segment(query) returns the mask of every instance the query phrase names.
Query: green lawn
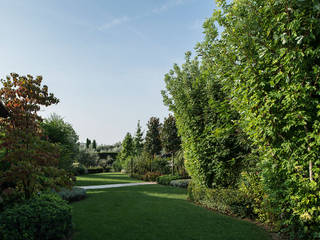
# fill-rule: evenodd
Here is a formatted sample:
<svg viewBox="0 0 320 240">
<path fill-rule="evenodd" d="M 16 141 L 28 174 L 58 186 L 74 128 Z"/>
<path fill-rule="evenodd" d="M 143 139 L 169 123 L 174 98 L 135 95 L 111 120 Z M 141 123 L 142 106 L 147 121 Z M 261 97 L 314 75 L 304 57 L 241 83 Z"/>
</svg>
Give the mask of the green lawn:
<svg viewBox="0 0 320 240">
<path fill-rule="evenodd" d="M 201 207 L 197 206 L 186 200 L 186 190 L 167 186 L 155 185 L 140 186 L 93 190 L 88 191 L 88 198 L 79 202 L 73 203 L 73 220 L 75 224 L 75 231 L 73 240 L 136 240 L 166 240 L 170 239 L 179 240 L 252 240 L 264 240 L 271 239 L 268 234 L 254 224 L 218 214 Z M 113 178 L 113 174 L 107 174 L 107 176 Z"/>
<path fill-rule="evenodd" d="M 128 183 L 141 182 L 141 181 L 131 178 L 126 175 L 119 173 L 99 173 L 95 174 L 91 174 L 79 176 L 77 176 L 76 186 L 85 186 L 98 185 L 113 184 Z"/>
</svg>

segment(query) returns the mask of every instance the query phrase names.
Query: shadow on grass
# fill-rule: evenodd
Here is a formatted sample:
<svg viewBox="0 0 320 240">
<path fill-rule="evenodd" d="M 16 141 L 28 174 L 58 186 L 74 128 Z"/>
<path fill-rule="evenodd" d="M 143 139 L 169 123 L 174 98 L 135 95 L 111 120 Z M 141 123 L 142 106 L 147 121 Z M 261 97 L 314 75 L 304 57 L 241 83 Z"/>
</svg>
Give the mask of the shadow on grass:
<svg viewBox="0 0 320 240">
<path fill-rule="evenodd" d="M 82 240 L 87 239 L 98 240 L 102 239 L 116 240 L 128 239 L 151 240 L 173 239 L 179 240 L 198 239 L 209 240 L 265 240 L 270 239 L 267 233 L 255 225 L 251 223 L 239 220 L 212 212 L 186 201 L 186 190 L 176 188 L 157 185 L 147 185 L 143 186 L 139 186 L 88 191 L 88 197 L 86 200 L 72 204 L 74 209 L 73 214 L 74 221 L 76 225 L 76 231 L 73 240 Z"/>
</svg>

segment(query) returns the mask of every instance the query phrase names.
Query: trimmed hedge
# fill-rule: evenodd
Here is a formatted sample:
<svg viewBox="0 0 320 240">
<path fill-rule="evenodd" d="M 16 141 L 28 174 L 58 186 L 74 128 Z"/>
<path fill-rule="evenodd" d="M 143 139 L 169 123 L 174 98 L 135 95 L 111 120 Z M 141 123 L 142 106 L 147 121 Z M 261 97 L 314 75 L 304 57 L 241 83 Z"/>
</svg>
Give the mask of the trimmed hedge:
<svg viewBox="0 0 320 240">
<path fill-rule="evenodd" d="M 162 175 L 164 176 L 160 176 L 156 179 L 157 183 L 164 185 L 170 185 L 170 183 L 172 180 L 176 180 L 181 178 L 180 176 L 176 175 Z"/>
<path fill-rule="evenodd" d="M 71 208 L 66 201 L 62 200 L 57 194 L 49 193 L 51 194 L 45 193 L 47 194 L 42 194 L 22 203 L 6 209 L 0 213 L 0 239 L 11 240 L 53 240 L 68 239 L 72 232 L 72 221 Z"/>
<path fill-rule="evenodd" d="M 61 189 L 58 193 L 59 194 L 61 198 L 69 202 L 72 202 L 81 200 L 87 197 L 86 190 L 78 187 L 74 187 L 70 190 L 71 189 L 64 189 L 66 188 Z"/>
<path fill-rule="evenodd" d="M 188 188 L 188 199 L 206 207 L 228 215 L 234 215 L 242 217 L 248 217 L 253 218 L 254 216 L 252 204 L 245 194 L 236 189 L 226 188 L 212 189 L 204 187 L 197 184 L 192 181 L 190 181 Z"/>
<path fill-rule="evenodd" d="M 191 179 L 179 179 L 175 180 L 172 180 L 170 183 L 171 186 L 176 187 L 184 188 L 188 188 L 189 182 L 190 184 Z"/>
</svg>

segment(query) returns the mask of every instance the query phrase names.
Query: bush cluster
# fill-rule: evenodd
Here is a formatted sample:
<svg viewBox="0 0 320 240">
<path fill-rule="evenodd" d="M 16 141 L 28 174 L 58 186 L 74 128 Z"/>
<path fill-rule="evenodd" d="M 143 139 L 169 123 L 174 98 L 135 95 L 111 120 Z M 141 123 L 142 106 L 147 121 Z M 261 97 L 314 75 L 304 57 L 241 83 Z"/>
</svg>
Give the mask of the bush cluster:
<svg viewBox="0 0 320 240">
<path fill-rule="evenodd" d="M 163 175 L 161 176 L 160 176 L 156 179 L 157 183 L 164 185 L 170 185 L 170 183 L 172 180 L 176 180 L 182 178 L 178 175 Z"/>
<path fill-rule="evenodd" d="M 83 199 L 87 197 L 86 190 L 78 187 L 74 187 L 70 190 L 71 189 L 64 189 L 66 188 L 61 189 L 58 193 L 63 200 L 70 202 L 78 201 Z"/>
<path fill-rule="evenodd" d="M 250 199 L 248 199 L 246 195 L 241 192 L 237 189 L 227 188 L 218 188 L 216 189 L 208 188 L 202 185 L 200 185 L 193 181 L 190 181 L 188 188 L 188 199 L 200 204 L 206 207 L 220 212 L 225 214 L 238 216 L 243 217 L 249 217 L 253 218 L 255 216 L 252 205 Z"/>
<path fill-rule="evenodd" d="M 74 175 L 76 176 L 83 175 L 88 173 L 88 170 L 84 165 L 80 164 L 78 166 L 74 166 L 72 169 Z"/>
<path fill-rule="evenodd" d="M 142 176 L 142 180 L 146 181 L 150 181 L 155 182 L 160 175 L 161 177 L 161 173 L 159 172 L 148 172 Z"/>
<path fill-rule="evenodd" d="M 176 179 L 178 180 L 174 180 L 170 181 L 170 186 L 184 188 L 188 188 L 189 182 L 190 184 L 191 179 Z"/>
<path fill-rule="evenodd" d="M 72 232 L 72 221 L 71 208 L 66 201 L 62 200 L 57 194 L 49 193 L 51 194 L 42 194 L 31 199 L 25 202 L 6 209 L 0 213 L 0 239 L 11 240 L 53 240 L 68 239 Z"/>
</svg>

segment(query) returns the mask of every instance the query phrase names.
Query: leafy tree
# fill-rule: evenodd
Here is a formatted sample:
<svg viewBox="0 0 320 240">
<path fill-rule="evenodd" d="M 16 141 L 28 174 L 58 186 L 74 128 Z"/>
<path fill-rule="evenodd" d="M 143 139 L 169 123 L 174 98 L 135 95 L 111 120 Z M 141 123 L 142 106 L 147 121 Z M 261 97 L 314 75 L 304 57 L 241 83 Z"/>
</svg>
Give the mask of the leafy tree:
<svg viewBox="0 0 320 240">
<path fill-rule="evenodd" d="M 243 136 L 240 129 L 234 123 L 238 116 L 236 112 L 231 109 L 227 101 L 226 93 L 223 90 L 213 71 L 204 63 L 200 63 L 197 58 L 191 60 L 191 53 L 186 53 L 186 61 L 181 68 L 177 65 L 165 76 L 165 80 L 167 91 L 162 91 L 164 102 L 174 114 L 177 121 L 177 125 L 179 133 L 182 138 L 182 144 L 186 161 L 185 160 L 186 167 L 189 173 L 195 181 L 208 187 L 223 186 L 221 187 L 234 186 L 238 179 L 241 171 L 245 165 L 244 160 L 248 150 L 246 145 L 242 143 Z"/>
<path fill-rule="evenodd" d="M 129 159 L 135 155 L 134 142 L 132 135 L 129 133 L 127 133 L 122 143 L 122 149 L 119 156 L 120 158 L 121 165 L 122 165 L 124 169 L 126 162 L 126 161 L 131 160 Z"/>
<path fill-rule="evenodd" d="M 320 6 L 318 1 L 282 0 L 265 1 L 261 0 L 227 1 L 219 0 L 222 10 L 215 11 L 213 17 L 204 23 L 206 36 L 204 42 L 198 47 L 203 60 L 214 66 L 214 70 L 228 92 L 231 105 L 239 112 L 241 125 L 252 141 L 260 156 L 261 178 L 264 190 L 265 202 L 269 203 L 271 209 L 269 213 L 273 216 L 273 221 L 288 227 L 292 234 L 302 239 L 315 239 L 320 237 L 319 203 L 320 199 L 319 192 L 320 163 L 319 159 L 320 135 L 319 113 L 320 99 L 320 86 L 318 81 L 320 73 Z M 221 36 L 217 38 L 216 21 L 225 29 Z"/>
<path fill-rule="evenodd" d="M 87 138 L 86 141 L 86 149 L 89 149 L 91 144 L 91 140 Z"/>
<path fill-rule="evenodd" d="M 174 176 L 174 168 L 175 170 L 174 163 L 174 154 L 180 149 L 181 145 L 181 140 L 179 136 L 178 135 L 178 131 L 176 125 L 176 121 L 174 117 L 170 114 L 168 117 L 164 119 L 164 121 L 161 133 L 161 139 L 162 145 L 164 150 L 167 154 L 170 153 L 172 158 L 172 173 Z"/>
<path fill-rule="evenodd" d="M 97 145 L 96 140 L 93 140 L 92 144 L 92 148 L 96 150 L 97 149 Z"/>
<path fill-rule="evenodd" d="M 97 166 L 98 164 L 98 157 L 96 153 L 94 152 L 90 152 L 83 150 L 79 152 L 78 162 L 88 168 L 91 167 Z"/>
<path fill-rule="evenodd" d="M 48 93 L 48 88 L 46 85 L 42 86 L 42 77 L 22 76 L 13 73 L 5 79 L 0 79 L 3 86 L 0 90 L 0 98 L 10 112 L 10 118 L 0 120 L 1 130 L 2 128 L 5 134 L 0 136 L 0 147 L 6 149 L 6 153 L 0 160 L 0 191 L 2 199 L 9 199 L 20 194 L 25 198 L 29 199 L 34 194 L 44 189 L 71 184 L 70 177 L 64 170 L 58 169 L 58 152 L 55 145 L 42 139 L 42 132 L 40 127 L 41 117 L 37 114 L 41 106 L 48 106 L 60 102 L 52 93 Z"/>
<path fill-rule="evenodd" d="M 164 119 L 164 121 L 161 133 L 161 138 L 162 146 L 164 149 L 166 153 L 174 153 L 178 151 L 180 149 L 181 141 L 180 137 L 178 135 L 178 131 L 176 125 L 176 121 L 174 117 L 170 114 L 167 118 Z"/>
<path fill-rule="evenodd" d="M 138 121 L 137 128 L 134 138 L 134 143 L 136 154 L 136 155 L 140 155 L 142 153 L 144 144 L 143 143 L 143 132 L 141 128 L 140 121 Z"/>
<path fill-rule="evenodd" d="M 152 156 L 159 154 L 160 154 L 162 148 L 160 134 L 161 128 L 161 124 L 159 118 L 153 117 L 151 117 L 148 122 L 147 125 L 148 130 L 147 131 L 145 139 L 145 151 L 151 155 Z"/>
<path fill-rule="evenodd" d="M 56 144 L 59 148 L 60 152 L 59 163 L 59 167 L 68 170 L 70 170 L 74 161 L 78 158 L 79 148 L 78 142 L 79 138 L 72 126 L 72 125 L 64 121 L 62 117 L 56 114 L 52 114 L 49 118 L 44 120 L 41 124 L 42 129 L 43 128 L 45 137 L 48 137 L 49 142 Z"/>
</svg>

